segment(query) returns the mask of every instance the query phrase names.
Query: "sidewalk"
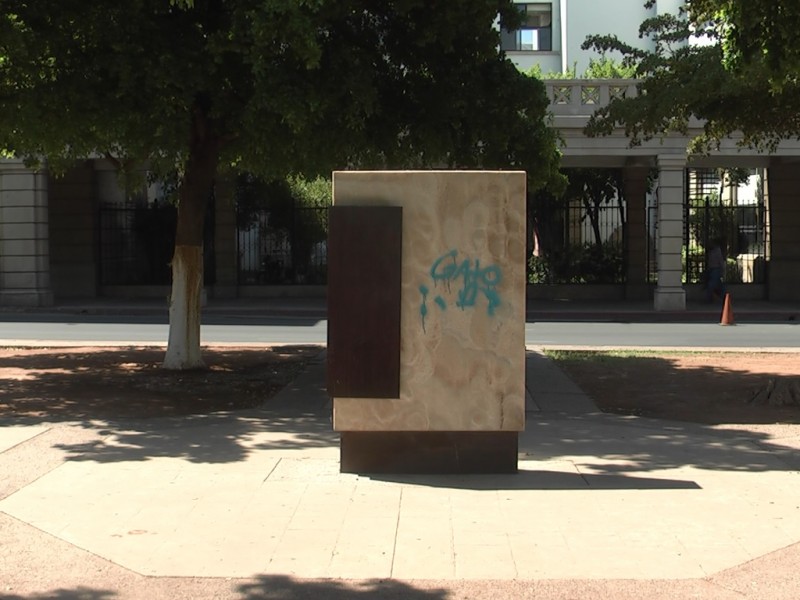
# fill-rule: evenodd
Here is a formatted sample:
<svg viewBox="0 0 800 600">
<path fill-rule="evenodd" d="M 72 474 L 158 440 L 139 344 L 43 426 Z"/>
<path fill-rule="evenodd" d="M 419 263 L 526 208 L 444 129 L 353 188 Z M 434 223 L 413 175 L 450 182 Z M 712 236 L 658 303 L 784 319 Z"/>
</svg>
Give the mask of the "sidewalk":
<svg viewBox="0 0 800 600">
<path fill-rule="evenodd" d="M 338 436 L 331 431 L 322 355 L 292 384 L 258 410 L 188 418 L 112 423 L 0 423 L 0 597 L 7 598 L 425 598 L 740 598 L 796 599 L 800 550 L 800 432 L 797 427 L 742 430 L 605 415 L 546 357 L 528 352 L 528 425 L 520 437 L 520 472 L 515 475 L 451 476 L 361 476 L 338 473 Z"/>
</svg>

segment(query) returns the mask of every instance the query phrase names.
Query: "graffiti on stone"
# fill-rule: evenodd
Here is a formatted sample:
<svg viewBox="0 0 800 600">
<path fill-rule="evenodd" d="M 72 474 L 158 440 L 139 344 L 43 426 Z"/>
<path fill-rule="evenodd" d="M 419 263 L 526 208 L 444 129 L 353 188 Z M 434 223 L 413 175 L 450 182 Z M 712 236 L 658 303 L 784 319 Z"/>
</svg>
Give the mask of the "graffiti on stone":
<svg viewBox="0 0 800 600">
<path fill-rule="evenodd" d="M 479 259 L 459 258 L 459 251 L 454 249 L 441 255 L 433 262 L 429 271 L 430 280 L 436 293 L 432 300 L 441 312 L 448 309 L 448 299 L 462 310 L 474 308 L 485 301 L 486 305 L 486 314 L 491 317 L 495 316 L 495 312 L 501 301 L 497 288 L 502 281 L 502 270 L 496 265 L 482 266 Z M 419 287 L 421 296 L 420 313 L 423 330 L 426 326 L 426 319 L 430 312 L 428 302 L 431 289 L 424 284 Z"/>
</svg>

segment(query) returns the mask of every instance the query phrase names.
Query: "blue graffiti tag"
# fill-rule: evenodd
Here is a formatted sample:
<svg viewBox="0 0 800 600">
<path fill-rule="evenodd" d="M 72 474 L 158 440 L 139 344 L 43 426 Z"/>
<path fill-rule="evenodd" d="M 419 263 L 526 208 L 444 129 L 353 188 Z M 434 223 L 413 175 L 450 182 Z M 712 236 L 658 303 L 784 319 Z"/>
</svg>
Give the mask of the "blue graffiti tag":
<svg viewBox="0 0 800 600">
<path fill-rule="evenodd" d="M 427 297 L 429 290 L 425 285 L 420 285 L 419 290 L 422 296 L 422 303 L 420 307 L 420 312 L 422 323 L 423 331 L 427 330 L 426 329 L 425 324 L 425 319 L 428 313 L 427 301 Z"/>
<path fill-rule="evenodd" d="M 482 268 L 479 260 L 465 259 L 459 263 L 456 258 L 459 252 L 454 249 L 444 254 L 434 261 L 430 270 L 430 276 L 435 286 L 442 281 L 450 292 L 453 284 L 461 283 L 461 287 L 457 291 L 456 306 L 462 309 L 474 307 L 479 296 L 483 295 L 488 301 L 487 312 L 488 316 L 494 316 L 495 309 L 502 303 L 496 288 L 502 282 L 502 273 L 500 268 L 494 264 Z M 427 299 L 429 291 L 423 284 L 419 289 L 422 296 L 422 304 L 420 308 L 422 319 L 423 329 L 425 329 L 425 318 L 428 313 Z M 441 310 L 445 310 L 447 306 L 445 299 L 440 295 L 435 297 L 434 302 Z"/>
</svg>

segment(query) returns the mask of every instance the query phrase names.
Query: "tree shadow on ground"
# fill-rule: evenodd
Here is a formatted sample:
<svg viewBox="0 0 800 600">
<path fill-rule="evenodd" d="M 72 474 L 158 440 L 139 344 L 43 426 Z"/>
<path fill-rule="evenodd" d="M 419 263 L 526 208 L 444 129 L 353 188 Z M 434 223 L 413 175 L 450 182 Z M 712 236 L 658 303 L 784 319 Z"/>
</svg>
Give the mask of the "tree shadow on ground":
<svg viewBox="0 0 800 600">
<path fill-rule="evenodd" d="M 253 408 L 261 405 L 295 378 L 312 358 L 320 353 L 320 346 L 277 346 L 269 348 L 205 348 L 206 370 L 169 371 L 162 368 L 164 349 L 150 347 L 37 349 L 0 349 L 0 418 L 11 417 L 29 422 L 134 419 L 204 414 Z"/>
<path fill-rule="evenodd" d="M 665 353 L 661 355 L 612 355 L 602 352 L 579 352 L 559 351 L 554 362 L 606 413 L 561 415 L 529 413 L 526 431 L 520 439 L 524 460 L 559 460 L 566 457 L 586 466 L 584 473 L 615 474 L 691 467 L 728 471 L 779 471 L 800 469 L 800 426 L 800 406 L 773 406 L 749 402 L 766 381 L 800 374 L 800 365 L 793 354 L 693 353 Z M 529 388 L 536 396 L 536 383 L 529 383 Z"/>
<path fill-rule="evenodd" d="M 234 600 L 350 600 L 379 598 L 387 600 L 446 600 L 452 597 L 450 590 L 437 586 L 423 587 L 424 583 L 417 585 L 397 580 L 387 579 L 344 580 L 324 579 L 301 579 L 286 575 L 260 575 L 247 581 L 240 580 L 227 583 L 204 585 L 202 579 L 192 579 L 177 587 L 169 580 L 152 580 L 144 587 L 151 598 L 168 598 L 173 594 L 179 593 L 181 597 L 191 597 L 185 593 L 197 593 L 196 597 L 228 598 Z M 62 588 L 27 595 L 0 594 L 1 600 L 108 600 L 119 597 L 127 598 L 131 596 L 110 590 L 81 586 L 70 589 Z"/>
<path fill-rule="evenodd" d="M 329 400 L 325 389 L 321 347 L 315 346 L 281 346 L 272 348 L 244 349 L 214 348 L 205 352 L 209 370 L 173 373 L 160 368 L 163 348 L 26 350 L 8 351 L 0 360 L 0 378 L 5 375 L 0 393 L 0 424 L 7 426 L 43 425 L 61 421 L 76 422 L 98 435 L 86 442 L 56 445 L 69 460 L 138 461 L 161 457 L 177 457 L 199 463 L 222 463 L 240 461 L 252 452 L 267 449 L 305 449 L 338 446 L 338 435 L 331 430 Z"/>
<path fill-rule="evenodd" d="M 787 388 L 780 401 L 776 395 L 766 404 L 762 398 L 753 399 L 771 383 L 800 379 L 800 361 L 797 353 L 751 353 L 707 352 L 665 353 L 660 355 L 615 353 L 584 351 L 560 351 L 553 354 L 557 364 L 604 412 L 707 424 L 745 424 L 800 423 L 800 398 L 793 401 Z"/>
<path fill-rule="evenodd" d="M 423 589 L 401 581 L 389 579 L 371 579 L 358 582 L 352 582 L 336 580 L 304 580 L 282 575 L 261 575 L 254 582 L 237 585 L 237 590 L 241 595 L 241 600 L 282 600 L 288 598 L 295 600 L 339 600 L 365 598 L 373 598 L 405 600 L 444 600 L 450 597 L 450 592 L 444 588 L 436 587 Z"/>
<path fill-rule="evenodd" d="M 616 475 L 690 468 L 719 471 L 746 472 L 791 471 L 800 469 L 800 459 L 797 448 L 790 442 L 773 439 L 769 434 L 755 431 L 726 431 L 699 425 L 654 421 L 633 417 L 617 417 L 598 415 L 588 415 L 583 417 L 531 418 L 520 441 L 521 461 L 537 462 L 566 460 L 577 465 L 585 475 Z"/>
<path fill-rule="evenodd" d="M 108 420 L 84 419 L 81 425 L 97 432 L 99 439 L 78 443 L 62 443 L 55 446 L 70 460 L 113 462 L 145 461 L 156 458 L 178 458 L 195 463 L 230 463 L 243 460 L 255 452 L 327 449 L 338 448 L 339 438 L 330 423 L 330 403 L 324 387 L 324 363 L 317 347 L 317 354 L 305 361 L 300 372 L 294 371 L 292 382 L 258 408 L 167 418 Z M 603 414 L 559 415 L 548 413 L 530 413 L 526 430 L 520 437 L 521 460 L 541 461 L 575 457 L 593 465 L 582 474 L 610 475 L 688 467 L 730 471 L 779 471 L 800 469 L 796 433 L 782 441 L 768 432 L 756 430 L 723 431 L 713 426 Z M 77 364 L 77 373 L 91 375 L 91 369 L 67 351 L 50 352 L 55 362 L 63 368 Z M 700 366 L 715 378 L 736 377 L 737 385 L 742 386 L 742 374 Z M 29 420 L 0 419 L 3 425 L 48 423 L 47 415 Z M 112 378 L 121 389 L 118 397 L 131 397 L 130 390 L 137 388 L 121 379 Z M 139 357 L 138 351 L 130 350 L 118 359 L 124 364 Z M 646 384 L 654 380 L 638 365 L 639 376 Z M 645 385 L 639 388 L 645 399 L 654 391 Z M 47 376 L 45 380 L 45 392 L 57 384 Z M 667 370 L 668 378 L 680 379 L 677 369 Z M 219 385 L 217 397 L 224 398 L 229 389 Z M 20 367 L 31 364 L 22 357 L 14 358 Z M 619 384 L 613 384 L 622 394 L 633 395 Z M 594 396 L 594 387 L 585 390 Z M 186 385 L 190 396 L 193 387 Z"/>
<path fill-rule="evenodd" d="M 96 589 L 88 587 L 80 586 L 73 589 L 56 589 L 45 592 L 32 594 L 23 596 L 12 594 L 8 595 L 4 594 L 0 594 L 0 600 L 106 600 L 118 597 L 116 592 L 109 590 Z"/>
<path fill-rule="evenodd" d="M 218 415 L 199 422 L 190 417 L 191 423 L 175 423 L 170 426 L 154 426 L 153 421 L 132 423 L 120 430 L 101 429 L 98 433 L 103 437 L 103 441 L 77 444 L 57 444 L 56 448 L 64 452 L 66 459 L 102 462 L 135 462 L 161 458 L 180 458 L 193 463 L 217 464 L 239 462 L 255 452 L 270 450 L 303 450 L 338 447 L 339 436 L 332 429 L 330 420 L 312 413 L 274 414 L 264 411 L 258 416 Z"/>
</svg>

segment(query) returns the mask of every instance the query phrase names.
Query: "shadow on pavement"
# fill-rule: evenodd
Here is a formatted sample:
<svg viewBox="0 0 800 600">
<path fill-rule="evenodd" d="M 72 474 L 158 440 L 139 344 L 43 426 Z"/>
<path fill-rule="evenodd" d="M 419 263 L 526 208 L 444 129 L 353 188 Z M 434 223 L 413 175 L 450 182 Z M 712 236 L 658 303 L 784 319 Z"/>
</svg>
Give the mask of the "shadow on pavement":
<svg viewBox="0 0 800 600">
<path fill-rule="evenodd" d="M 581 466 L 581 475 L 560 480 L 555 484 L 569 490 L 580 486 L 645 489 L 660 485 L 684 486 L 693 484 L 673 475 L 667 484 L 643 478 L 643 474 L 687 467 L 723 471 L 793 471 L 800 468 L 800 457 L 794 439 L 783 441 L 757 430 L 723 431 L 712 426 L 594 413 L 574 415 L 545 411 L 528 413 L 527 430 L 520 435 L 520 458 L 526 462 L 565 460 Z M 270 400 L 253 409 L 165 418 L 118 420 L 79 419 L 83 428 L 97 432 L 99 439 L 57 445 L 69 460 L 108 462 L 142 461 L 163 457 L 179 458 L 194 463 L 234 463 L 260 451 L 332 449 L 338 447 L 339 435 L 331 427 L 329 401 L 324 386 L 325 364 L 319 353 L 305 363 L 304 370 Z M 84 364 L 71 362 L 70 353 L 57 353 L 57 368 L 74 371 L 83 378 L 103 377 Z M 541 486 L 545 476 L 521 473 L 501 482 L 507 486 Z M 48 424 L 48 415 L 32 419 L 0 418 L 1 426 Z M 133 388 L 136 375 L 112 380 L 113 385 Z M 48 380 L 43 399 L 59 393 L 57 382 Z M 0 385 L 0 405 L 9 397 L 8 385 Z M 432 481 L 428 485 L 454 485 L 452 477 Z M 19 380 L 23 387 L 42 375 L 34 369 L 29 374 L 31 380 Z M 140 354 L 132 350 L 124 359 L 134 361 Z M 222 396 L 231 390 L 223 380 Z M 25 358 L 18 358 L 18 367 L 25 366 Z M 254 375 L 256 389 L 263 383 Z M 54 420 L 68 420 L 67 413 Z M 178 383 L 193 392 L 190 384 Z M 722 371 L 717 377 L 733 376 Z"/>
<path fill-rule="evenodd" d="M 104 600 L 119 597 L 115 591 L 80 586 L 73 589 L 59 589 L 51 590 L 46 592 L 23 596 L 11 594 L 11 595 L 0 594 L 0 600 Z"/>
<path fill-rule="evenodd" d="M 517 474 L 499 475 L 473 475 L 469 476 L 405 475 L 371 475 L 369 479 L 407 485 L 417 485 L 425 487 L 456 489 L 481 491 L 504 490 L 585 490 L 589 489 L 608 490 L 656 490 L 679 489 L 702 489 L 696 482 L 686 480 L 649 478 L 621 475 L 585 475 L 573 473 L 521 469 Z M 526 461 L 534 464 L 536 461 Z"/>
<path fill-rule="evenodd" d="M 451 597 L 449 591 L 443 588 L 421 589 L 404 582 L 396 580 L 378 579 L 366 580 L 357 584 L 334 580 L 301 580 L 281 575 L 265 575 L 257 578 L 255 582 L 242 584 L 237 589 L 241 594 L 241 600 L 281 600 L 290 598 L 294 600 L 339 600 L 365 598 L 374 598 L 404 600 L 442 600 Z"/>
<path fill-rule="evenodd" d="M 784 446 L 767 434 L 755 431 L 725 431 L 702 425 L 669 422 L 638 418 L 596 414 L 579 417 L 535 417 L 529 420 L 520 445 L 525 460 L 569 460 L 579 464 L 589 464 L 593 472 L 601 475 L 659 471 L 689 467 L 707 470 L 741 472 L 793 471 L 800 467 L 797 450 L 789 445 Z"/>
</svg>

